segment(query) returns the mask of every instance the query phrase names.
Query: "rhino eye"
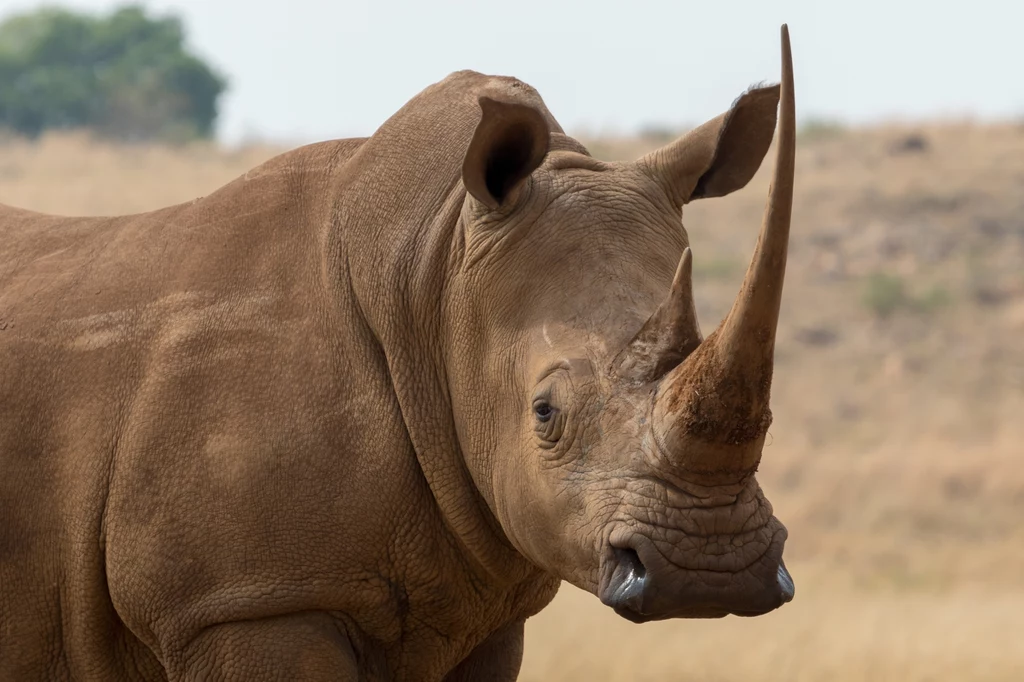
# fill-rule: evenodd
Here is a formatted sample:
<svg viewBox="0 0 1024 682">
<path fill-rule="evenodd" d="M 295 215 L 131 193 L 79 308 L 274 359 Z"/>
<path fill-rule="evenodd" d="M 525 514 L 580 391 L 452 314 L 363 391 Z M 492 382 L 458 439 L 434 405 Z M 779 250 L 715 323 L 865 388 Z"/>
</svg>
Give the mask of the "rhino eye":
<svg viewBox="0 0 1024 682">
<path fill-rule="evenodd" d="M 554 414 L 554 409 L 545 401 L 538 401 L 533 404 L 533 409 L 537 419 L 542 423 L 548 422 Z"/>
<path fill-rule="evenodd" d="M 539 439 L 539 446 L 545 449 L 552 449 L 562 436 L 566 416 L 544 399 L 540 398 L 533 403 L 532 408 L 536 421 L 534 429 Z"/>
</svg>

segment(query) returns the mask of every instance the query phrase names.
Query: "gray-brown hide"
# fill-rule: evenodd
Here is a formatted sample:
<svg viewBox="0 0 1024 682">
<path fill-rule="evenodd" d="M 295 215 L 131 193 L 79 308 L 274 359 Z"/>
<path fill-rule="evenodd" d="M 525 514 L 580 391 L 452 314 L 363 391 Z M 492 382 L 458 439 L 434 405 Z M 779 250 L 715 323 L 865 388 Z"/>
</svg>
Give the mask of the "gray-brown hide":
<svg viewBox="0 0 1024 682">
<path fill-rule="evenodd" d="M 773 197 L 744 288 L 723 327 L 703 341 L 694 313 L 682 204 L 743 188 L 758 168 L 774 134 L 780 87 L 759 88 L 742 95 L 728 112 L 638 163 L 601 163 L 563 133 L 535 91 L 517 80 L 459 71 L 415 97 L 371 137 L 312 145 L 277 157 L 206 198 L 150 213 L 116 218 L 62 218 L 2 207 L 0 221 L 0 680 L 105 679 L 512 680 L 519 670 L 524 621 L 551 601 L 561 580 L 573 582 L 632 620 L 766 613 L 792 598 L 792 584 L 780 561 L 785 534 L 753 478 L 770 415 L 767 404 L 792 192 L 793 130 L 792 74 L 784 29 L 781 131 Z"/>
</svg>

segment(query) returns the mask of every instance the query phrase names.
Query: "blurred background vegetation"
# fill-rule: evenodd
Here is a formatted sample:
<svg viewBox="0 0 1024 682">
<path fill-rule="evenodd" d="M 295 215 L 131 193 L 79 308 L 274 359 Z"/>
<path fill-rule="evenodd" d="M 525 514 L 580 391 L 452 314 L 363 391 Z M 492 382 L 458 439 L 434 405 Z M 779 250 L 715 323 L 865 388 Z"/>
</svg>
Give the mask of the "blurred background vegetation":
<svg viewBox="0 0 1024 682">
<path fill-rule="evenodd" d="M 7 18 L 0 26 L 0 127 L 31 138 L 51 129 L 89 129 L 103 137 L 131 141 L 161 140 L 176 141 L 210 137 L 214 131 L 218 100 L 227 86 L 226 79 L 185 48 L 182 22 L 176 17 L 153 17 L 140 6 L 126 6 L 102 17 L 49 6 Z"/>
</svg>

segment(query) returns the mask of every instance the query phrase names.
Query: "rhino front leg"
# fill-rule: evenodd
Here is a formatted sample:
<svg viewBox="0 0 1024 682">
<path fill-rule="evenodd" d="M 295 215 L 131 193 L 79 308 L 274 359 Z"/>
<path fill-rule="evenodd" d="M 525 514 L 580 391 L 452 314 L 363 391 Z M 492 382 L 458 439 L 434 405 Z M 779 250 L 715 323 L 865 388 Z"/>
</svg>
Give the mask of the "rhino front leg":
<svg viewBox="0 0 1024 682">
<path fill-rule="evenodd" d="M 170 679 L 183 681 L 202 680 L 206 681 L 323 680 L 354 682 L 359 678 L 352 647 L 333 619 L 325 614 L 308 612 L 265 619 L 219 624 L 206 629 L 188 645 L 187 649 L 171 662 Z"/>
<path fill-rule="evenodd" d="M 487 680 L 497 682 L 514 682 L 518 676 L 523 655 L 524 633 L 524 621 L 519 621 L 497 631 L 475 648 L 470 655 L 445 677 L 445 682 L 466 682 L 480 680 Z"/>
</svg>

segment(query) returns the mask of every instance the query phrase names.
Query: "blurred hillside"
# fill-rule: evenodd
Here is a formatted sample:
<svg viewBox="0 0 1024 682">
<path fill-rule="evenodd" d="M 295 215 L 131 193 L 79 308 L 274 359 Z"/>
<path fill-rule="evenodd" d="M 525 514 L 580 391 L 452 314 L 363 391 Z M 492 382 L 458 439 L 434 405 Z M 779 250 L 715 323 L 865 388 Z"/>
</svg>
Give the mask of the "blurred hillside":
<svg viewBox="0 0 1024 682">
<path fill-rule="evenodd" d="M 786 557 L 798 584 L 794 603 L 764 618 L 630 625 L 575 588 L 565 587 L 553 606 L 530 622 L 523 679 L 880 680 L 1023 680 L 1024 668 L 1024 435 L 1024 379 L 1024 125 L 975 125 L 964 122 L 850 130 L 821 124 L 804 127 L 799 140 L 796 205 L 773 392 L 774 420 L 759 479 L 791 534 Z M 105 145 L 79 135 L 49 135 L 34 144 L 10 139 L 0 144 L 0 202 L 61 214 L 107 214 L 146 210 L 208 193 L 281 150 L 259 146 L 230 151 L 199 143 L 179 148 Z M 695 285 L 703 331 L 710 332 L 727 311 L 753 248 L 771 168 L 769 160 L 747 188 L 727 198 L 691 204 L 683 215 L 694 252 Z M 654 133 L 641 138 L 583 139 L 595 156 L 609 160 L 634 158 L 669 139 Z"/>
</svg>

